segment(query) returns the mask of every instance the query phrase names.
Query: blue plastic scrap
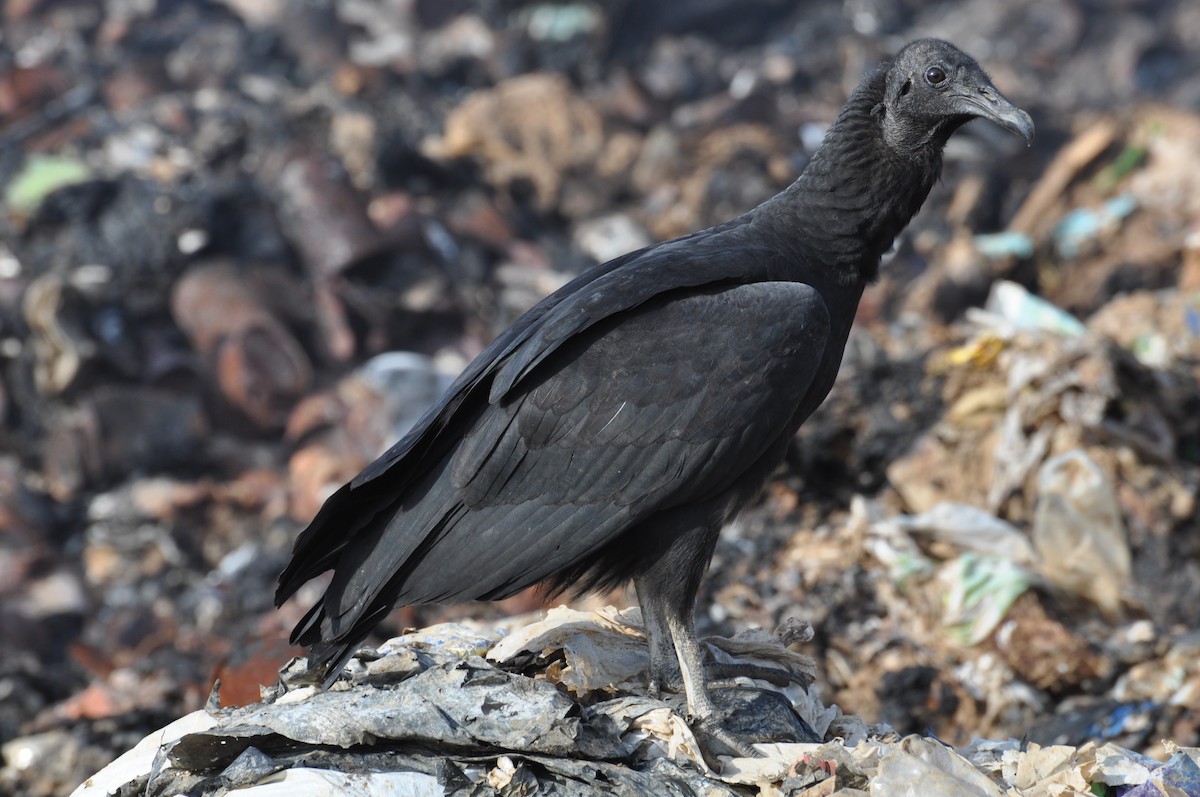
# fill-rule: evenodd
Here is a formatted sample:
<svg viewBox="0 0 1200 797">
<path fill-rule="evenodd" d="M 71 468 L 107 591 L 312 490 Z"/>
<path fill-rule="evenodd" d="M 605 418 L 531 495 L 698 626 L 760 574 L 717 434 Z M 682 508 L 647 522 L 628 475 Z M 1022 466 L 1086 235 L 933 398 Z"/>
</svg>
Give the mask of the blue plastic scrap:
<svg viewBox="0 0 1200 797">
<path fill-rule="evenodd" d="M 1177 751 L 1164 765 L 1154 770 L 1149 780 L 1123 793 L 1121 797 L 1160 797 L 1182 795 L 1189 797 L 1200 797 L 1200 766 L 1182 751 Z"/>
<path fill-rule="evenodd" d="M 999 232 L 1001 233 L 979 234 L 974 236 L 972 240 L 974 248 L 985 257 L 997 260 L 1009 257 L 1028 258 L 1034 254 L 1034 244 L 1032 239 L 1028 234 L 1017 232 Z"/>
<path fill-rule="evenodd" d="M 1138 200 L 1131 194 L 1121 194 L 1105 202 L 1099 209 L 1081 208 L 1073 210 L 1066 214 L 1054 229 L 1053 236 L 1056 249 L 1061 256 L 1068 259 L 1074 258 L 1083 252 L 1087 244 L 1099 236 L 1104 231 L 1113 229 L 1137 208 Z"/>
<path fill-rule="evenodd" d="M 1126 732 L 1131 722 L 1142 723 L 1146 714 L 1156 708 L 1157 704 L 1153 701 L 1144 701 L 1126 702 L 1115 705 L 1111 711 L 1086 728 L 1084 733 L 1087 738 L 1106 739 L 1112 739 Z"/>
</svg>

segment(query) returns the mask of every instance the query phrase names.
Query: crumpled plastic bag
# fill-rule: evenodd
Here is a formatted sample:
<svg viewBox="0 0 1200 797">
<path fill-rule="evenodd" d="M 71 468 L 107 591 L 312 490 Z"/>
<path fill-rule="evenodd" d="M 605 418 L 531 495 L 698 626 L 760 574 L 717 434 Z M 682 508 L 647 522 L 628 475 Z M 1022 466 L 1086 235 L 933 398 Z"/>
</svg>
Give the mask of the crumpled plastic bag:
<svg viewBox="0 0 1200 797">
<path fill-rule="evenodd" d="M 1111 616 L 1119 610 L 1124 590 L 1131 580 L 1131 556 L 1122 517 L 1113 488 L 1102 469 L 1082 451 L 1074 449 L 1043 463 L 1038 475 L 1038 496 L 1032 533 L 1034 544 L 1043 558 L 1042 572 L 1053 584 L 1089 599 Z"/>
<path fill-rule="evenodd" d="M 871 782 L 870 794 L 874 797 L 1004 797 L 1004 792 L 965 758 L 941 743 L 920 736 L 910 735 L 886 752 L 879 761 L 878 772 Z"/>
</svg>

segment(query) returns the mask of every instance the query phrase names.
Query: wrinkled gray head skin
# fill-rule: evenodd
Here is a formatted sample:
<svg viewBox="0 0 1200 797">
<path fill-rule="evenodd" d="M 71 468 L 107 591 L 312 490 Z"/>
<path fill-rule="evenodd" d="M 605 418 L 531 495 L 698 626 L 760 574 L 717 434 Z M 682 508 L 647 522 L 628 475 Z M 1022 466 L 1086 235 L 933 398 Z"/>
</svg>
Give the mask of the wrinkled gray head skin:
<svg viewBox="0 0 1200 797">
<path fill-rule="evenodd" d="M 899 151 L 914 151 L 929 145 L 941 146 L 958 127 L 973 118 L 985 118 L 1025 139 L 1027 145 L 1032 143 L 1034 128 L 1030 115 L 1014 105 L 998 91 L 984 71 L 973 58 L 947 42 L 935 39 L 922 39 L 910 43 L 899 52 L 887 72 L 884 101 L 875 110 L 883 115 L 883 130 L 888 144 Z"/>
</svg>

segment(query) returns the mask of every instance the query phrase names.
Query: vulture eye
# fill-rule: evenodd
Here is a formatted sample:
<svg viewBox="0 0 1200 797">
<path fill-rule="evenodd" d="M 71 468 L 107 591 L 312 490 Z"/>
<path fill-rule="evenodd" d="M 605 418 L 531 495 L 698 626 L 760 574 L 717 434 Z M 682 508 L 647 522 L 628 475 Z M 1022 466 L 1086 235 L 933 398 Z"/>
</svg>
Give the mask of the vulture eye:
<svg viewBox="0 0 1200 797">
<path fill-rule="evenodd" d="M 930 84 L 935 86 L 941 84 L 946 80 L 947 76 L 944 70 L 940 67 L 935 66 L 927 69 L 925 73 L 925 78 Z"/>
</svg>

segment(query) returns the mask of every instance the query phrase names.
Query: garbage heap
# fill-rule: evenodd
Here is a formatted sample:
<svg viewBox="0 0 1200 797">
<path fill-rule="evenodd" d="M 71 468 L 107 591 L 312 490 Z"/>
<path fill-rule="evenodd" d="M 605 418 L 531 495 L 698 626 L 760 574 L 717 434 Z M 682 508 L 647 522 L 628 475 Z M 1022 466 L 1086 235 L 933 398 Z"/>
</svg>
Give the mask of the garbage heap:
<svg viewBox="0 0 1200 797">
<path fill-rule="evenodd" d="M 223 710 L 216 701 L 156 732 L 75 790 L 75 797 L 189 794 L 278 794 L 280 789 L 312 795 L 362 794 L 747 795 L 800 797 L 904 794 L 919 782 L 926 797 L 1097 794 L 1149 797 L 1196 793 L 1200 785 L 1200 748 L 1169 749 L 1166 764 L 1111 744 L 1043 747 L 1016 742 L 976 742 L 960 751 L 920 735 L 901 737 L 885 726 L 869 726 L 820 701 L 812 684 L 814 663 L 786 646 L 811 640 L 812 627 L 796 621 L 770 634 L 761 631 L 704 641 L 709 661 L 774 668 L 783 678 L 763 682 L 742 678 L 715 687 L 714 694 L 739 734 L 777 741 L 756 745 L 762 757 L 706 760 L 684 720 L 680 698 L 645 695 L 649 661 L 638 610 L 581 612 L 559 607 L 539 621 L 488 634 L 469 624 L 448 624 L 405 635 L 355 657 L 345 678 L 328 691 L 294 684 L 303 668 L 295 667 L 255 705 Z"/>
</svg>

